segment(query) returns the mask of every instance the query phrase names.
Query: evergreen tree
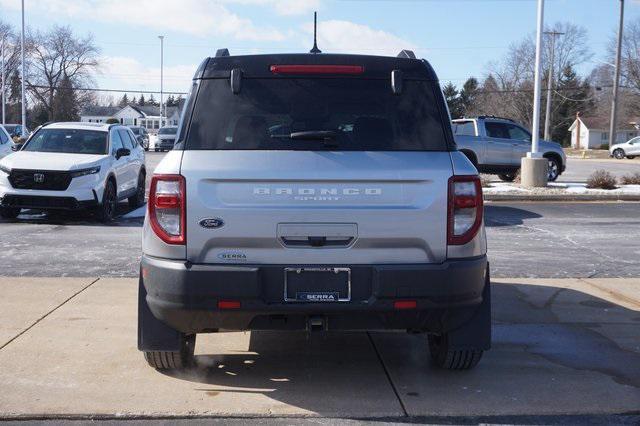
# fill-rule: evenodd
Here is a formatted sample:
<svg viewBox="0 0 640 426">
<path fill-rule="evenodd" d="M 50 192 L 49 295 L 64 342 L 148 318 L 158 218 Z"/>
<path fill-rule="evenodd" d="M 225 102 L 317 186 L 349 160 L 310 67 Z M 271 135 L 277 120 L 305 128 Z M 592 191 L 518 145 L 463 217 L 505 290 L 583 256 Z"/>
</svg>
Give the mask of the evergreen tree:
<svg viewBox="0 0 640 426">
<path fill-rule="evenodd" d="M 151 94 L 148 101 L 147 100 L 147 105 L 156 106 L 158 106 L 158 104 L 155 100 L 153 94 Z"/>
<path fill-rule="evenodd" d="M 139 105 L 137 106 L 144 106 L 146 105 L 146 101 L 144 95 L 145 94 L 141 94 L 137 104 Z"/>
<path fill-rule="evenodd" d="M 443 89 L 444 96 L 449 108 L 450 114 L 453 119 L 459 118 L 462 116 L 461 113 L 459 93 L 455 85 L 454 86 L 450 81 Z"/>
<path fill-rule="evenodd" d="M 570 145 L 570 133 L 566 130 L 575 119 L 577 113 L 581 111 L 590 111 L 594 109 L 595 105 L 591 86 L 587 80 L 582 80 L 577 74 L 571 65 L 564 68 L 559 80 L 558 85 L 553 94 L 552 103 L 551 125 L 550 127 L 552 139 L 566 146 Z"/>
<path fill-rule="evenodd" d="M 169 107 L 175 106 L 175 100 L 173 96 L 174 95 L 169 95 L 166 100 L 166 106 Z"/>
<path fill-rule="evenodd" d="M 54 95 L 52 106 L 53 106 L 53 120 L 58 121 L 76 121 L 79 119 L 78 110 L 78 100 L 74 89 L 70 79 L 68 76 L 64 76 Z"/>
<path fill-rule="evenodd" d="M 121 99 L 118 104 L 118 106 L 122 108 L 128 105 L 129 103 L 129 101 L 127 93 L 125 93 Z"/>
<path fill-rule="evenodd" d="M 137 100 L 135 96 L 134 96 L 132 100 L 131 99 L 131 104 L 135 105 L 137 104 Z"/>
<path fill-rule="evenodd" d="M 460 110 L 462 116 L 469 116 L 474 114 L 477 108 L 476 101 L 477 103 L 478 81 L 473 76 L 464 83 L 463 87 L 460 92 L 459 98 Z"/>
<path fill-rule="evenodd" d="M 18 70 L 15 70 L 9 80 L 9 94 L 6 107 L 6 118 L 8 123 L 21 123 L 21 110 L 22 106 L 21 99 L 21 79 Z"/>
</svg>

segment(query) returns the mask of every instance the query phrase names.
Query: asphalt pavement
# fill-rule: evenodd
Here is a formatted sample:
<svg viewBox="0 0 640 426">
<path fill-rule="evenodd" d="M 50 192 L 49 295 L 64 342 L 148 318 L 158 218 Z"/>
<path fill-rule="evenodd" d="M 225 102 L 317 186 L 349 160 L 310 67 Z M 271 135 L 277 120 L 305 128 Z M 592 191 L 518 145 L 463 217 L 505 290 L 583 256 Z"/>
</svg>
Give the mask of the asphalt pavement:
<svg viewBox="0 0 640 426">
<path fill-rule="evenodd" d="M 495 277 L 564 278 L 605 277 L 640 277 L 639 247 L 640 235 L 640 203 L 496 203 L 485 204 L 485 219 L 492 272 Z M 132 214 L 124 202 L 120 207 L 120 216 L 113 224 L 103 225 L 84 212 L 68 215 L 24 214 L 17 220 L 0 222 L 0 275 L 17 276 L 137 276 L 141 249 L 141 230 L 144 207 Z"/>
</svg>

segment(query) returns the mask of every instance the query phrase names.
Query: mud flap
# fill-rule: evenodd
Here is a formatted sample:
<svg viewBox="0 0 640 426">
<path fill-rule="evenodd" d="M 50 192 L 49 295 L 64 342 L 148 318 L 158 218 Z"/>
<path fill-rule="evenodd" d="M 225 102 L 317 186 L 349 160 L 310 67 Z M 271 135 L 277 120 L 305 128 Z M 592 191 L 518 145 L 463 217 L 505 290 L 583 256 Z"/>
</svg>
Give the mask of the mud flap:
<svg viewBox="0 0 640 426">
<path fill-rule="evenodd" d="M 146 301 L 147 294 L 142 281 L 142 276 L 139 279 L 138 304 L 138 349 L 142 351 L 166 351 L 179 352 L 181 349 L 181 344 L 184 338 L 183 334 L 165 324 L 156 318 L 150 310 Z"/>
<path fill-rule="evenodd" d="M 448 335 L 450 348 L 454 350 L 488 350 L 491 346 L 491 297 L 490 274 L 489 264 L 487 264 L 485 280 L 485 285 L 483 291 L 483 300 L 472 318 L 462 326 L 449 332 Z"/>
</svg>

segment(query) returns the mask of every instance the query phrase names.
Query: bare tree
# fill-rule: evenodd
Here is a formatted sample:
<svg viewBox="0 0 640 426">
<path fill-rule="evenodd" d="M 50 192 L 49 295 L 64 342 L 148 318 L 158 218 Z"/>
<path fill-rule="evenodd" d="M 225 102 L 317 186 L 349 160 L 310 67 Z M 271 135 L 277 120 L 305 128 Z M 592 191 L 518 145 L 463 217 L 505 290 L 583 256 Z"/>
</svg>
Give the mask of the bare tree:
<svg viewBox="0 0 640 426">
<path fill-rule="evenodd" d="M 527 126 L 531 125 L 533 110 L 533 98 L 535 51 L 535 42 L 534 35 L 530 34 L 518 42 L 512 44 L 503 60 L 488 64 L 489 74 L 479 92 L 478 110 L 486 109 L 491 112 L 484 112 L 516 119 Z M 556 23 L 545 30 L 565 33 L 560 37 L 556 38 L 553 81 L 556 87 L 562 81 L 564 71 L 590 60 L 591 55 L 587 42 L 585 29 L 570 23 Z M 551 35 L 545 35 L 543 48 L 542 65 L 543 69 L 547 75 L 544 80 L 546 85 L 551 54 Z M 563 97 L 555 96 L 552 102 L 552 123 L 565 122 L 564 118 L 560 120 L 553 116 L 563 109 L 562 105 L 569 96 Z"/>
<path fill-rule="evenodd" d="M 49 120 L 56 116 L 54 99 L 56 98 L 56 92 L 64 80 L 71 87 L 78 87 L 92 83 L 91 73 L 96 70 L 99 64 L 98 59 L 99 50 L 96 46 L 91 35 L 81 38 L 75 36 L 70 28 L 66 26 L 55 26 L 45 33 L 37 32 L 29 37 L 28 50 L 30 60 L 27 75 L 26 84 L 33 98 L 47 111 Z M 78 100 L 81 104 L 83 100 L 81 95 Z M 64 90 L 70 90 L 67 86 Z"/>
</svg>

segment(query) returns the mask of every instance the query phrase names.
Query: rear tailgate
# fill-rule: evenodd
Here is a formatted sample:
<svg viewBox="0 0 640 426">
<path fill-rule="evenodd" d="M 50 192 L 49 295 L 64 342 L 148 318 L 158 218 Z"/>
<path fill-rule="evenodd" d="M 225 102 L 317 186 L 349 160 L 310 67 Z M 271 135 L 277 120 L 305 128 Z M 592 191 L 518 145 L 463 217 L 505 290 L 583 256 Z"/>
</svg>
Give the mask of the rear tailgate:
<svg viewBox="0 0 640 426">
<path fill-rule="evenodd" d="M 292 151 L 193 151 L 185 150 L 181 170 L 186 179 L 187 209 L 187 259 L 195 263 L 310 264 L 437 263 L 444 261 L 446 256 L 447 182 L 453 172 L 449 152 L 368 152 Z M 220 219 L 207 222 L 202 219 Z"/>
</svg>

